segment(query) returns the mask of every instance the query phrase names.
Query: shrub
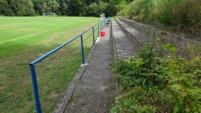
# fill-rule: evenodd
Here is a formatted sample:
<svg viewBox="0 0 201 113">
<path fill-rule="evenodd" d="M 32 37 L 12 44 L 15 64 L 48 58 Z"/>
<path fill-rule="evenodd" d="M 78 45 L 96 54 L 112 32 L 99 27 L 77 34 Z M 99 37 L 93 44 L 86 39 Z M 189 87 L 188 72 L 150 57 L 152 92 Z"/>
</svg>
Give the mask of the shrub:
<svg viewBox="0 0 201 113">
<path fill-rule="evenodd" d="M 128 7 L 128 8 L 125 14 L 131 18 L 132 17 L 136 17 L 138 19 L 148 19 L 150 16 L 152 12 L 153 8 L 153 0 L 136 0 L 132 2 L 131 2 L 129 6 Z"/>
<path fill-rule="evenodd" d="M 165 46 L 155 47 L 156 43 L 152 43 L 151 45 L 147 45 L 141 50 L 136 58 L 129 58 L 126 60 L 119 60 L 111 66 L 114 72 L 116 73 L 118 82 L 119 82 L 122 93 L 116 100 L 115 105 L 111 110 L 111 112 L 127 112 L 134 113 L 132 112 L 141 113 L 155 113 L 163 112 L 186 113 L 190 113 L 192 112 L 197 113 L 201 112 L 201 80 L 201 56 L 196 56 L 190 59 L 186 59 L 185 57 L 178 57 L 176 54 L 176 48 L 170 44 L 166 44 Z"/>
</svg>

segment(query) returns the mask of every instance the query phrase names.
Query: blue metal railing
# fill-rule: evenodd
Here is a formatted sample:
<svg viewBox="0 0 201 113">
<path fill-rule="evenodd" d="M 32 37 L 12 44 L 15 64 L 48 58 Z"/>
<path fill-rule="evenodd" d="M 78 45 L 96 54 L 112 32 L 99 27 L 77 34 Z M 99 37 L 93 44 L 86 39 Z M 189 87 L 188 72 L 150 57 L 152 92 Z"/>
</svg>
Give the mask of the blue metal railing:
<svg viewBox="0 0 201 113">
<path fill-rule="evenodd" d="M 82 33 L 80 34 L 68 41 L 54 49 L 45 54 L 37 59 L 33 61 L 29 64 L 31 73 L 32 81 L 33 89 L 34 93 L 35 103 L 37 113 L 42 113 L 40 102 L 39 93 L 38 89 L 37 80 L 35 68 L 35 65 L 44 59 L 57 51 L 65 46 L 69 44 L 75 40 L 79 38 L 80 38 L 81 42 L 81 49 L 82 57 L 81 55 L 82 60 L 82 64 L 85 64 L 84 50 L 83 35 L 89 31 L 90 30 L 92 30 L 93 44 L 94 46 L 95 44 L 95 29 L 94 29 L 98 24 L 98 36 L 99 38 L 100 30 L 101 29 L 103 29 L 106 23 L 107 22 L 111 19 L 109 18 L 107 18 L 99 22 L 93 26 Z"/>
</svg>

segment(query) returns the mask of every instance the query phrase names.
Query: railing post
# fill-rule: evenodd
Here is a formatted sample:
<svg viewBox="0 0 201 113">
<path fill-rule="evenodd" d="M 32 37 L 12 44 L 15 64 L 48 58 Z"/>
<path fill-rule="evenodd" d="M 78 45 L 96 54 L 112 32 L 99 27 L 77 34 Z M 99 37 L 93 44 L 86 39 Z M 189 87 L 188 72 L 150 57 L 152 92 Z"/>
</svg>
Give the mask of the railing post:
<svg viewBox="0 0 201 113">
<path fill-rule="evenodd" d="M 82 64 L 85 64 L 85 61 L 84 50 L 83 37 L 83 35 L 80 36 L 81 40 L 81 47 L 82 59 Z"/>
<path fill-rule="evenodd" d="M 102 20 L 100 22 L 100 29 L 101 31 Z"/>
<path fill-rule="evenodd" d="M 30 64 L 30 67 L 32 79 L 33 90 L 34 90 L 35 104 L 37 113 L 42 113 L 41 108 L 39 96 L 38 88 L 37 84 L 37 80 L 35 71 L 35 67 L 34 64 Z"/>
<path fill-rule="evenodd" d="M 105 25 L 104 20 L 106 19 L 103 19 L 102 21 L 103 25 L 102 23 L 102 30 L 104 27 L 104 23 Z"/>
<path fill-rule="evenodd" d="M 92 28 L 93 41 L 93 45 L 95 45 L 95 36 L 94 29 L 94 25 Z"/>
<path fill-rule="evenodd" d="M 104 20 L 106 19 L 103 19 L 102 22 L 102 30 L 104 27 Z"/>
<path fill-rule="evenodd" d="M 100 21 L 98 24 L 98 38 L 100 35 L 100 29 L 99 25 Z"/>
</svg>

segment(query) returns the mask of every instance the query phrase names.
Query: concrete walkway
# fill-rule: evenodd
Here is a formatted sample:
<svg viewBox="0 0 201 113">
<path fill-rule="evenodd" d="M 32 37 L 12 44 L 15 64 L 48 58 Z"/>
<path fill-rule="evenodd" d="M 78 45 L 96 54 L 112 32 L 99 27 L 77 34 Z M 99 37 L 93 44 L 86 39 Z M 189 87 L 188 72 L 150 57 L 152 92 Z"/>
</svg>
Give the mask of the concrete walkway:
<svg viewBox="0 0 201 113">
<path fill-rule="evenodd" d="M 113 63 L 112 62 L 113 54 L 114 53 L 116 58 L 117 57 L 123 59 L 136 55 L 137 49 L 132 39 L 126 37 L 126 36 L 119 25 L 114 21 L 112 21 L 112 25 L 111 26 L 109 25 L 104 28 L 106 32 L 106 37 L 102 38 L 100 38 L 98 43 L 94 46 L 87 60 L 85 65 L 81 67 L 73 80 L 68 87 L 63 97 L 58 105 L 54 111 L 54 113 L 105 113 L 109 113 L 110 110 L 113 104 L 116 92 L 116 81 L 111 69 L 109 68 L 109 64 Z M 110 36 L 111 33 L 110 28 L 112 26 L 113 30 L 112 35 L 114 36 Z"/>
<path fill-rule="evenodd" d="M 71 98 L 65 110 L 65 113 L 108 113 L 112 105 L 114 99 L 115 89 L 115 83 L 112 71 L 109 67 L 109 64 L 113 63 L 112 62 L 112 46 L 110 38 L 110 27 L 108 26 L 104 29 L 106 32 L 106 37 L 100 39 L 90 59 L 90 61 L 86 67 L 86 70 L 83 75 L 76 87 L 72 97 Z"/>
</svg>

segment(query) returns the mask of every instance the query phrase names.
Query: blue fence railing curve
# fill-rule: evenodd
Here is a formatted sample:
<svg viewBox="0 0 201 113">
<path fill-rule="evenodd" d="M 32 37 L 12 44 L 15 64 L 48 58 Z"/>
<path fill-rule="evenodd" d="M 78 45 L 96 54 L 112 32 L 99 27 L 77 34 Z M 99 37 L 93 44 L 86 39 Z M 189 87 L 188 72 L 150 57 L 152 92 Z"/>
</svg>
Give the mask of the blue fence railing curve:
<svg viewBox="0 0 201 113">
<path fill-rule="evenodd" d="M 80 38 L 81 41 L 80 46 L 81 44 L 81 49 L 82 57 L 81 55 L 82 60 L 82 64 L 85 64 L 84 47 L 83 39 L 83 35 L 89 31 L 90 30 L 92 30 L 93 44 L 94 46 L 95 44 L 95 28 L 98 24 L 98 36 L 99 38 L 100 30 L 104 28 L 105 24 L 111 19 L 109 18 L 104 18 L 106 19 L 102 20 L 93 26 L 82 33 L 78 35 L 70 40 L 66 42 L 52 50 L 40 57 L 33 61 L 29 64 L 30 68 L 31 75 L 33 88 L 35 102 L 36 110 L 37 113 L 42 113 L 42 111 L 41 107 L 39 94 L 37 82 L 37 78 L 36 74 L 35 65 L 44 59 L 57 51 L 65 46 L 69 44 L 75 40 L 79 38 Z"/>
</svg>

